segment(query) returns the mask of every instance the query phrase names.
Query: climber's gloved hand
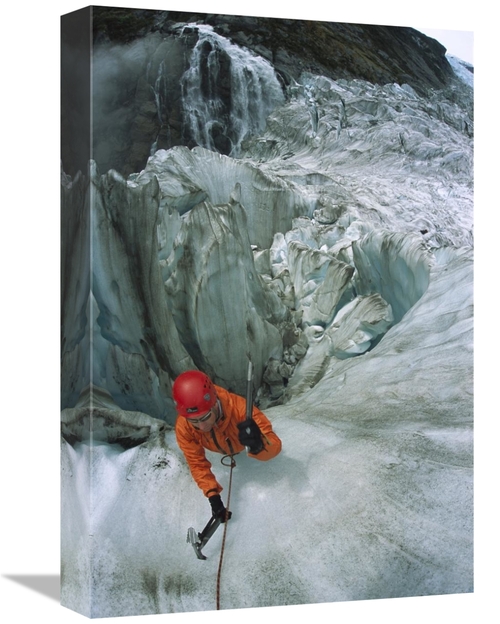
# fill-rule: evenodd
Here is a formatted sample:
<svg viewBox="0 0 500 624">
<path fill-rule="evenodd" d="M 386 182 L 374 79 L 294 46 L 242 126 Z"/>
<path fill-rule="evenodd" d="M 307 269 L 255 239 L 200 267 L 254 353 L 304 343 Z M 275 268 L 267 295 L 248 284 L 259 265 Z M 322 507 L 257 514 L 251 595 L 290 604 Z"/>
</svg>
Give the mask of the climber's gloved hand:
<svg viewBox="0 0 500 624">
<path fill-rule="evenodd" d="M 238 438 L 241 444 L 247 447 L 250 454 L 258 454 L 263 448 L 262 434 L 258 426 L 253 419 L 251 419 L 238 423 Z"/>
<path fill-rule="evenodd" d="M 226 509 L 222 501 L 221 497 L 217 494 L 209 497 L 209 501 L 212 509 L 212 515 L 216 518 L 220 519 L 222 523 L 231 518 L 232 513 Z"/>
</svg>

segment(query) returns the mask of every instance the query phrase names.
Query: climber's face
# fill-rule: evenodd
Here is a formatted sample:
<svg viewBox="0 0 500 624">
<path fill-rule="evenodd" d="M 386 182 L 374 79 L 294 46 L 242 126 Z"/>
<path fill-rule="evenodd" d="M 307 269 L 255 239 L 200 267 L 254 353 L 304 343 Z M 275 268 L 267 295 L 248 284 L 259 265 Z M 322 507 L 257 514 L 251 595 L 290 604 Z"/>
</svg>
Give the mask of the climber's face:
<svg viewBox="0 0 500 624">
<path fill-rule="evenodd" d="M 197 429 L 203 432 L 209 432 L 213 427 L 215 423 L 216 419 L 216 406 L 214 406 L 208 413 L 195 419 L 191 418 L 188 419 L 192 426 Z"/>
</svg>

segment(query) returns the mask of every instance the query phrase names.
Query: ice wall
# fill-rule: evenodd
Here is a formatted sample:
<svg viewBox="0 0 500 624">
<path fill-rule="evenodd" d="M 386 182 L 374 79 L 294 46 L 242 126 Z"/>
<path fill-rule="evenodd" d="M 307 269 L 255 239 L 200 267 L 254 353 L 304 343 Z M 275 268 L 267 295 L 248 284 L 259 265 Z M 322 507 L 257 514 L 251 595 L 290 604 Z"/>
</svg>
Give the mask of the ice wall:
<svg viewBox="0 0 500 624">
<path fill-rule="evenodd" d="M 303 379 L 319 379 L 330 357 L 341 359 L 361 355 L 374 347 L 392 325 L 397 324 L 426 291 L 436 249 L 471 243 L 471 218 L 463 206 L 469 202 L 470 140 L 462 131 L 458 107 L 426 102 L 411 90 L 392 86 L 383 88 L 360 82 L 337 82 L 305 74 L 302 85 L 291 86 L 289 100 L 270 115 L 265 133 L 249 142 L 245 158 L 235 159 L 201 147 L 157 150 L 143 170 L 125 179 L 112 171 L 102 176 L 95 171 L 88 191 L 83 181 L 66 182 L 65 195 L 77 205 L 94 193 L 93 276 L 92 296 L 71 323 L 82 328 L 88 316 L 92 317 L 95 352 L 94 383 L 109 390 L 123 409 L 141 410 L 155 417 L 174 418 L 169 387 L 178 371 L 192 365 L 207 369 L 222 384 L 241 391 L 245 357 L 252 355 L 258 373 L 255 381 L 263 404 L 283 400 L 304 386 Z M 89 356 L 74 347 L 64 354 L 76 371 L 84 369 Z M 65 390 L 66 406 L 77 399 L 80 388 Z M 209 30 L 205 40 L 219 41 Z M 294 381 L 293 374 L 299 364 L 301 373 Z"/>
</svg>

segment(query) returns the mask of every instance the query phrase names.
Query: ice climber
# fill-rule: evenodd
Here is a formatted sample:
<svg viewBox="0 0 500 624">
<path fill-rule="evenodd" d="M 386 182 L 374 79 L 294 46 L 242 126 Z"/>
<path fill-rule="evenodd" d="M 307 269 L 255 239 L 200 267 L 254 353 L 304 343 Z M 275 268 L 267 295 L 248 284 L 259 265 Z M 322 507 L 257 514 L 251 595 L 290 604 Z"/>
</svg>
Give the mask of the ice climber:
<svg viewBox="0 0 500 624">
<path fill-rule="evenodd" d="M 234 455 L 247 448 L 250 457 L 264 461 L 270 460 L 281 452 L 281 441 L 274 431 L 268 418 L 253 405 L 252 421 L 246 421 L 246 400 L 214 384 L 206 374 L 196 370 L 184 372 L 176 378 L 173 387 L 173 397 L 178 414 L 175 429 L 178 444 L 184 454 L 194 480 L 210 502 L 213 516 L 226 521 L 226 510 L 220 495 L 222 489 L 211 470 L 211 464 L 205 455 L 205 449 L 227 455 Z"/>
</svg>

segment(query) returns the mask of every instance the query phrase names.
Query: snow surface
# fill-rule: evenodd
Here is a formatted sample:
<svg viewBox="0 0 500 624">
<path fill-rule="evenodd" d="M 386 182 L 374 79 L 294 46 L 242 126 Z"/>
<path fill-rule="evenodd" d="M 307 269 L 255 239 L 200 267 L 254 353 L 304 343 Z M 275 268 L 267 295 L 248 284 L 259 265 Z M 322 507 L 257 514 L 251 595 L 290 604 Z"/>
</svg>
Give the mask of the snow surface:
<svg viewBox="0 0 500 624">
<path fill-rule="evenodd" d="M 247 362 L 241 353 L 252 352 L 258 378 L 270 381 L 258 395 L 284 446 L 278 458 L 264 465 L 243 455 L 236 457 L 221 581 L 221 609 L 472 592 L 473 300 L 472 121 L 466 110 L 438 95 L 423 100 L 410 87 L 330 80 L 305 74 L 287 102 L 273 111 L 262 134 L 249 140 L 239 161 L 201 148 L 158 151 L 143 170 L 126 181 L 113 173 L 91 176 L 100 226 L 95 231 L 97 292 L 89 303 L 100 315 L 95 338 L 97 383 L 113 378 L 115 384 L 96 398 L 97 440 L 92 447 L 79 430 L 84 404 L 63 411 L 62 470 L 63 491 L 62 566 L 62 603 L 93 617 L 215 610 L 217 572 L 223 532 L 220 528 L 204 550 L 208 560 L 199 562 L 185 536 L 190 525 L 200 531 L 209 518 L 210 508 L 190 476 L 169 422 L 168 377 L 161 365 L 164 354 L 137 321 L 152 315 L 171 364 L 198 357 L 221 377 L 237 382 Z M 250 325 L 258 328 L 229 349 L 223 340 L 218 353 L 213 337 L 222 327 L 231 337 Z M 127 226 L 115 233 L 106 220 L 120 202 L 128 207 Z M 231 313 L 243 284 L 250 311 L 247 317 Z M 229 470 L 212 454 L 213 468 L 228 494 Z M 277 340 L 287 322 L 297 339 L 280 351 Z M 120 403 L 119 392 L 126 380 L 135 390 Z M 73 348 L 70 364 L 85 361 L 85 353 Z M 188 355 L 183 347 L 190 342 L 205 347 Z M 286 369 L 287 384 L 275 383 Z M 138 246 L 133 231 L 144 236 Z M 211 304 L 218 313 L 204 313 Z"/>
<path fill-rule="evenodd" d="M 459 78 L 465 83 L 471 87 L 475 86 L 474 85 L 474 70 L 473 66 L 466 62 L 450 54 L 447 54 L 447 58 L 450 64 Z"/>
</svg>

